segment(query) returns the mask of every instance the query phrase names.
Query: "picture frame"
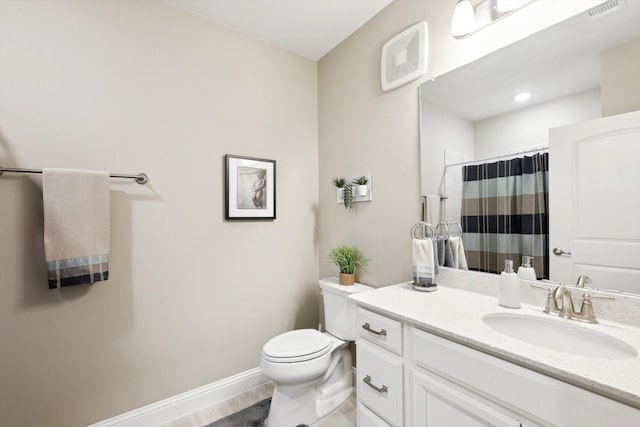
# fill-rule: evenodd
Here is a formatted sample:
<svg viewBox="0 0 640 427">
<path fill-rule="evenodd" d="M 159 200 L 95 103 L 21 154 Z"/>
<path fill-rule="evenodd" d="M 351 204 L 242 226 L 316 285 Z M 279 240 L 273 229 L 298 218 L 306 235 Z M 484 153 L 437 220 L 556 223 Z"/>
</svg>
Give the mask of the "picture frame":
<svg viewBox="0 0 640 427">
<path fill-rule="evenodd" d="M 275 160 L 225 154 L 225 220 L 276 220 L 276 164 Z"/>
</svg>

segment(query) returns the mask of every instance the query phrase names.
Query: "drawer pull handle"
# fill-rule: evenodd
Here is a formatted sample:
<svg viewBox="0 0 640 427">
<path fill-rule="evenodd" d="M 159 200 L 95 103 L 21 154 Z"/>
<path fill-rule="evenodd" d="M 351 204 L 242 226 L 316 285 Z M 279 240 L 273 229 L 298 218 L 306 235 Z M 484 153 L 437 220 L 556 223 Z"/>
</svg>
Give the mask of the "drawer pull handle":
<svg viewBox="0 0 640 427">
<path fill-rule="evenodd" d="M 384 385 L 381 386 L 383 387 L 378 387 L 371 382 L 371 378 L 368 374 L 363 378 L 363 382 L 375 390 L 379 393 L 387 393 L 388 391 L 388 387 Z"/>
<path fill-rule="evenodd" d="M 371 329 L 371 327 L 369 323 L 365 323 L 363 326 L 362 324 L 362 328 L 374 334 L 381 336 L 385 336 L 387 335 L 387 331 L 385 329 L 381 329 L 378 331 Z"/>
</svg>

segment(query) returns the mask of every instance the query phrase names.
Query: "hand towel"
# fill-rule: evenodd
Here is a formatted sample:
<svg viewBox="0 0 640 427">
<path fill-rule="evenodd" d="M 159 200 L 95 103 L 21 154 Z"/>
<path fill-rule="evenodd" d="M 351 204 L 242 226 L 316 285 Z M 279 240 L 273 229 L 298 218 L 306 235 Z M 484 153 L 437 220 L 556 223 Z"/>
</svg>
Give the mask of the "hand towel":
<svg viewBox="0 0 640 427">
<path fill-rule="evenodd" d="M 463 241 L 461 236 L 452 236 L 449 238 L 451 245 L 451 249 L 453 260 L 453 268 L 464 270 L 468 270 L 468 268 L 464 246 Z"/>
<path fill-rule="evenodd" d="M 434 256 L 433 249 L 434 247 L 432 239 L 413 239 L 413 279 L 415 284 L 434 284 Z"/>
<path fill-rule="evenodd" d="M 446 237 L 442 236 L 436 238 L 437 247 L 438 263 L 439 266 L 444 266 L 445 264 L 445 243 Z"/>
<path fill-rule="evenodd" d="M 432 238 L 433 248 L 434 268 L 434 272 L 435 274 L 439 274 L 439 256 L 437 239 L 436 238 Z"/>
<path fill-rule="evenodd" d="M 468 270 L 468 266 L 462 237 L 459 237 L 458 252 L 458 268 L 462 270 Z"/>
<path fill-rule="evenodd" d="M 109 239 L 110 230 L 109 203 L 109 174 L 104 172 L 82 171 L 62 169 L 43 169 L 44 243 L 48 274 L 49 289 L 97 282 L 108 279 Z"/>
<path fill-rule="evenodd" d="M 459 251 L 460 237 L 456 236 L 450 236 L 449 239 L 452 255 L 452 267 L 456 269 L 460 268 L 459 267 Z"/>
<path fill-rule="evenodd" d="M 425 205 L 425 214 L 426 222 L 434 225 L 434 226 L 440 223 L 440 205 L 441 203 L 439 195 L 427 195 L 425 198 L 426 207 Z"/>
<path fill-rule="evenodd" d="M 450 240 L 449 238 L 445 238 L 445 261 L 444 266 L 452 268 L 456 268 L 454 261 L 452 249 Z"/>
</svg>

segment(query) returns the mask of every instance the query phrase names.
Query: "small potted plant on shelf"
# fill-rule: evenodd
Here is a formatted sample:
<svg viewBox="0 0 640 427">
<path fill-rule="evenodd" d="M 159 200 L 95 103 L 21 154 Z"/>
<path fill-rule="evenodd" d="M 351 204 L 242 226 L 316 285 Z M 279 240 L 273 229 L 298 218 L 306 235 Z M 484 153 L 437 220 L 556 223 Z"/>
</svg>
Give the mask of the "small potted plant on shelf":
<svg viewBox="0 0 640 427">
<path fill-rule="evenodd" d="M 367 195 L 368 188 L 367 184 L 368 180 L 364 175 L 360 177 L 353 180 L 353 184 L 357 186 L 358 192 L 359 197 L 363 197 Z"/>
<path fill-rule="evenodd" d="M 353 209 L 354 205 L 353 185 L 351 183 L 347 183 L 343 178 L 336 178 L 332 181 L 337 188 L 338 194 L 338 198 L 343 200 L 346 209 Z"/>
<path fill-rule="evenodd" d="M 353 246 L 340 246 L 330 250 L 329 255 L 330 260 L 337 265 L 340 271 L 339 282 L 342 285 L 353 285 L 355 281 L 355 272 L 356 268 L 362 266 L 366 261 L 362 256 L 359 250 Z"/>
</svg>

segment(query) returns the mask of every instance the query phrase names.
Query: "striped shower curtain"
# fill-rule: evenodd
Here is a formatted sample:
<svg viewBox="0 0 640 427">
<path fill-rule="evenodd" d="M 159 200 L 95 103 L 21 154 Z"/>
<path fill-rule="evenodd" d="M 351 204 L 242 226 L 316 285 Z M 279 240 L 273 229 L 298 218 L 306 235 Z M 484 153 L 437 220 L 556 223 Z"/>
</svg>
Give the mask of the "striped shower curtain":
<svg viewBox="0 0 640 427">
<path fill-rule="evenodd" d="M 520 265 L 523 255 L 534 256 L 534 266 L 538 279 L 548 278 L 549 265 L 548 260 L 549 230 L 548 222 L 548 153 L 489 163 L 463 167 L 462 221 L 463 241 L 467 256 L 467 262 L 470 270 L 497 273 L 504 270 L 504 259 L 513 259 L 514 270 Z"/>
</svg>

